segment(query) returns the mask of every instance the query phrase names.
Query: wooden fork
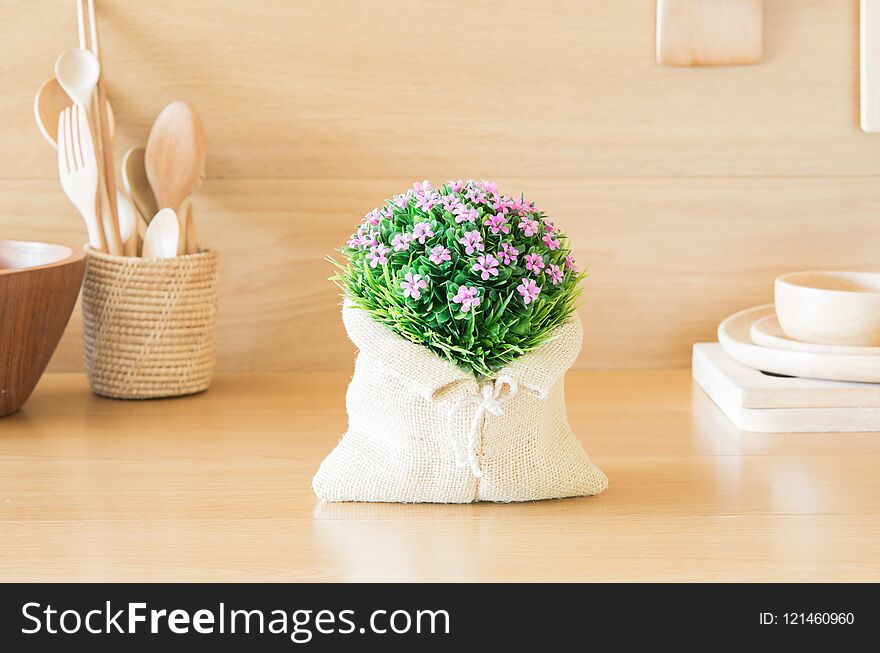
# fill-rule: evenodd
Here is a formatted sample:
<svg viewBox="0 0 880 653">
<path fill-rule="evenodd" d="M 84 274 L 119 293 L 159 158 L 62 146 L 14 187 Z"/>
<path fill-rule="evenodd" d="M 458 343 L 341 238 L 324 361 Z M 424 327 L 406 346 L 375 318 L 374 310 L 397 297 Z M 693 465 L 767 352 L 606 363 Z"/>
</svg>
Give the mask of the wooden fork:
<svg viewBox="0 0 880 653">
<path fill-rule="evenodd" d="M 66 108 L 59 114 L 58 137 L 58 159 L 59 175 L 62 187 L 69 200 L 80 213 L 85 221 L 90 247 L 98 251 L 107 252 L 107 247 L 99 217 L 98 200 L 98 169 L 94 146 L 88 123 L 88 119 L 83 108 L 76 104 Z"/>
</svg>

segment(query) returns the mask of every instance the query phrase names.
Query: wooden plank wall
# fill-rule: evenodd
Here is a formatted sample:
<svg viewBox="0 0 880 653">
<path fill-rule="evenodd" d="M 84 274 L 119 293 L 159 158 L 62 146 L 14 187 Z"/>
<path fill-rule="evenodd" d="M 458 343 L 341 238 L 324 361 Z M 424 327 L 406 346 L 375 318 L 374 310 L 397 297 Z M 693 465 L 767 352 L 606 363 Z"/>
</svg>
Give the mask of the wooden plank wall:
<svg viewBox="0 0 880 653">
<path fill-rule="evenodd" d="M 754 67 L 675 69 L 654 64 L 654 0 L 478 0 L 375 0 L 218 2 L 214 0 L 98 0 L 109 92 L 117 114 L 119 150 L 144 141 L 154 115 L 169 101 L 185 97 L 201 111 L 209 138 L 208 180 L 196 205 L 203 239 L 223 255 L 218 367 L 227 371 L 350 369 L 352 348 L 344 338 L 326 256 L 344 240 L 363 213 L 416 179 L 495 178 L 507 192 L 524 192 L 567 228 L 592 275 L 582 310 L 587 335 L 579 365 L 599 368 L 686 366 L 692 341 L 712 339 L 717 322 L 737 309 L 771 301 L 774 274 L 802 268 L 877 268 L 880 140 L 858 129 L 858 3 L 854 0 L 765 0 L 765 63 Z M 82 243 L 85 232 L 55 180 L 54 153 L 41 139 L 32 121 L 32 93 L 51 73 L 55 54 L 75 43 L 73 0 L 0 1 L 0 38 L 8 55 L 0 63 L 0 237 Z M 54 370 L 81 370 L 79 316 L 75 316 L 52 364 Z"/>
</svg>

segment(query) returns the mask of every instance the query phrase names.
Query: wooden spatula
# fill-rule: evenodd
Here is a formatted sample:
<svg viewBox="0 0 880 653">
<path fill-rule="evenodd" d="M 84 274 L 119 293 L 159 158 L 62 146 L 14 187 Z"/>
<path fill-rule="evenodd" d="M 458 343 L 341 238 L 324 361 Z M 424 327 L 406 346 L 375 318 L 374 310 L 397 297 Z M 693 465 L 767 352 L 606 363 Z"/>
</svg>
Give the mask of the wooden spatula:
<svg viewBox="0 0 880 653">
<path fill-rule="evenodd" d="M 658 64 L 676 66 L 702 66 L 756 64 L 762 60 L 762 0 L 657 0 L 657 13 L 656 57 Z"/>
</svg>

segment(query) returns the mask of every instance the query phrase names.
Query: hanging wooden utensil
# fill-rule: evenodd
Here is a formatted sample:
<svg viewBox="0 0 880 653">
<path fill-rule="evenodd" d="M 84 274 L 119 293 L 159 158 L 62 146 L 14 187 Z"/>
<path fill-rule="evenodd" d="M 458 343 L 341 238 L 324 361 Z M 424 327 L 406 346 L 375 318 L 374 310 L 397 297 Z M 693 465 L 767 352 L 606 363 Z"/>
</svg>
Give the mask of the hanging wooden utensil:
<svg viewBox="0 0 880 653">
<path fill-rule="evenodd" d="M 657 0 L 657 15 L 656 58 L 658 64 L 674 66 L 702 66 L 756 64 L 762 59 L 762 0 Z"/>
<path fill-rule="evenodd" d="M 863 131 L 873 133 L 880 132 L 880 0 L 861 0 L 860 16 L 860 123 Z"/>
</svg>

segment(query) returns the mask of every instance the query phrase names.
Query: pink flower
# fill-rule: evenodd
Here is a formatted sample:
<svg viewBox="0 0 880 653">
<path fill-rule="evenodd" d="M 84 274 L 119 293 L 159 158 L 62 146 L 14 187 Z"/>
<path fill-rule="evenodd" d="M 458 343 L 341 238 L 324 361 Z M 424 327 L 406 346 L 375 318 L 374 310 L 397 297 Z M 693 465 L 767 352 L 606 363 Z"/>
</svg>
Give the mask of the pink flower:
<svg viewBox="0 0 880 653">
<path fill-rule="evenodd" d="M 440 197 L 432 193 L 428 193 L 418 196 L 417 203 L 417 207 L 427 212 L 428 212 L 440 202 L 439 198 Z"/>
<path fill-rule="evenodd" d="M 380 220 L 384 217 L 382 213 L 377 209 L 374 209 L 366 214 L 365 214 L 363 222 L 370 225 L 375 226 L 379 224 Z"/>
<path fill-rule="evenodd" d="M 474 208 L 468 208 L 465 204 L 460 204 L 454 209 L 455 219 L 456 223 L 469 222 L 473 222 L 477 220 L 478 216 L 478 211 Z"/>
<path fill-rule="evenodd" d="M 458 193 L 461 191 L 465 184 L 462 180 L 450 180 L 446 182 L 450 189 L 454 193 Z"/>
<path fill-rule="evenodd" d="M 405 233 L 396 234 L 392 239 L 391 243 L 395 251 L 403 251 L 408 249 L 414 237 L 408 233 L 404 232 Z"/>
<path fill-rule="evenodd" d="M 429 222 L 421 222 L 414 225 L 413 230 L 413 238 L 421 244 L 425 243 L 426 238 L 431 237 L 435 235 L 432 230 Z"/>
<path fill-rule="evenodd" d="M 565 256 L 565 264 L 564 262 L 565 269 L 577 274 L 578 270 L 575 261 L 573 257 L 569 255 L 570 256 Z"/>
<path fill-rule="evenodd" d="M 476 230 L 465 232 L 464 236 L 457 241 L 465 247 L 465 252 L 469 255 L 473 254 L 476 251 L 484 251 L 485 247 L 483 243 L 481 234 Z"/>
<path fill-rule="evenodd" d="M 457 196 L 453 194 L 442 196 L 440 197 L 444 210 L 454 213 L 457 207 L 462 206 L 461 202 Z"/>
<path fill-rule="evenodd" d="M 491 254 L 478 256 L 477 262 L 471 267 L 472 271 L 477 271 L 481 272 L 481 279 L 487 280 L 492 276 L 497 276 L 499 261 Z"/>
<path fill-rule="evenodd" d="M 554 223 L 551 219 L 546 218 L 544 219 L 545 227 L 545 231 L 549 233 L 554 234 L 558 233 L 560 230 Z"/>
<path fill-rule="evenodd" d="M 347 244 L 350 247 L 364 247 L 378 245 L 377 235 L 374 231 L 365 232 L 364 227 L 360 227 L 354 235 L 353 233 Z"/>
<path fill-rule="evenodd" d="M 561 245 L 559 240 L 555 239 L 551 234 L 545 234 L 542 238 L 544 243 L 551 251 L 559 249 Z"/>
<path fill-rule="evenodd" d="M 511 208 L 516 211 L 518 215 L 522 216 L 530 212 L 534 212 L 534 204 L 527 202 L 521 198 L 512 202 Z"/>
<path fill-rule="evenodd" d="M 536 275 L 540 274 L 541 269 L 545 267 L 542 256 L 534 253 L 525 255 L 526 269 L 532 271 Z"/>
<path fill-rule="evenodd" d="M 497 234 L 501 232 L 505 234 L 510 234 L 510 227 L 507 223 L 509 222 L 506 217 L 502 215 L 489 215 L 484 222 L 484 224 L 489 227 L 493 234 Z"/>
<path fill-rule="evenodd" d="M 406 193 L 394 196 L 393 201 L 401 208 L 406 208 L 409 200 L 413 197 L 413 192 L 411 189 L 406 191 Z"/>
<path fill-rule="evenodd" d="M 557 265 L 550 265 L 547 269 L 547 274 L 549 278 L 553 285 L 557 285 L 558 283 L 562 282 L 564 273 L 561 268 Z"/>
<path fill-rule="evenodd" d="M 510 198 L 503 196 L 501 196 L 496 193 L 493 197 L 491 206 L 496 213 L 504 214 L 508 214 L 511 206 Z"/>
<path fill-rule="evenodd" d="M 461 285 L 456 295 L 452 298 L 452 302 L 456 303 L 461 305 L 461 312 L 465 313 L 480 304 L 481 299 L 478 295 L 479 291 L 477 287 L 469 287 Z"/>
<path fill-rule="evenodd" d="M 363 233 L 360 228 L 356 233 L 352 234 L 346 245 L 352 248 L 360 247 L 363 243 Z"/>
<path fill-rule="evenodd" d="M 478 204 L 485 204 L 487 199 L 485 193 L 479 188 L 475 186 L 470 186 L 465 194 L 465 198 L 473 203 Z"/>
<path fill-rule="evenodd" d="M 519 251 L 508 243 L 502 243 L 499 254 L 501 261 L 506 265 L 514 264 L 519 253 Z"/>
<path fill-rule="evenodd" d="M 400 283 L 403 290 L 404 297 L 412 297 L 412 299 L 419 299 L 421 295 L 421 290 L 427 288 L 427 282 L 423 279 L 421 275 L 410 272 L 405 275 L 405 280 Z"/>
<path fill-rule="evenodd" d="M 430 261 L 440 266 L 443 262 L 451 260 L 450 250 L 441 245 L 438 245 L 432 248 L 429 258 Z"/>
<path fill-rule="evenodd" d="M 415 193 L 420 195 L 430 193 L 433 189 L 432 184 L 427 180 L 420 182 L 415 182 L 412 187 L 412 189 Z"/>
<path fill-rule="evenodd" d="M 389 262 L 386 255 L 391 251 L 385 246 L 380 244 L 375 246 L 371 247 L 370 251 L 367 256 L 369 260 L 370 267 L 375 268 L 379 265 L 385 265 Z"/>
<path fill-rule="evenodd" d="M 539 225 L 537 221 L 526 218 L 522 218 L 520 222 L 519 227 L 523 232 L 526 237 L 530 237 L 538 233 L 539 229 Z"/>
<path fill-rule="evenodd" d="M 523 278 L 520 285 L 517 286 L 517 290 L 522 296 L 524 304 L 528 305 L 530 303 L 536 300 L 541 290 L 534 280 Z"/>
<path fill-rule="evenodd" d="M 484 190 L 488 193 L 497 193 L 497 183 L 483 179 L 478 185 Z"/>
</svg>

